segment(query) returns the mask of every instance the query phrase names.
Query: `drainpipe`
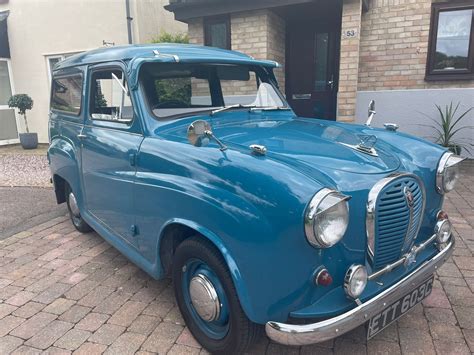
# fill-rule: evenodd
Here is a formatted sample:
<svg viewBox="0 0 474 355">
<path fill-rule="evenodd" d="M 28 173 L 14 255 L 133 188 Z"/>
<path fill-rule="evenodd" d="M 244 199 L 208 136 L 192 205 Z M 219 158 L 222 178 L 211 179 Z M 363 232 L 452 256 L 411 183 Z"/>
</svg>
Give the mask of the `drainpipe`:
<svg viewBox="0 0 474 355">
<path fill-rule="evenodd" d="M 132 35 L 131 22 L 133 19 L 130 15 L 130 0 L 125 0 L 126 11 L 127 27 L 128 40 L 128 44 L 132 44 Z"/>
</svg>

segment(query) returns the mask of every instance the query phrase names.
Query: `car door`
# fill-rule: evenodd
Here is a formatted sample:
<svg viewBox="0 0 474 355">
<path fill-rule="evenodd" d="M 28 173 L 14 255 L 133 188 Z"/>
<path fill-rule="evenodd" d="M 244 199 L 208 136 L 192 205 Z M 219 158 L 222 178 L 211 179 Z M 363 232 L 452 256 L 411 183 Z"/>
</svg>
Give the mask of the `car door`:
<svg viewBox="0 0 474 355">
<path fill-rule="evenodd" d="M 133 188 L 136 170 L 135 164 L 136 156 L 143 138 L 140 122 L 134 109 L 128 90 L 124 67 L 118 64 L 98 65 L 90 68 L 88 79 L 88 105 L 89 111 L 80 137 L 82 142 L 82 173 L 87 211 L 104 226 L 117 235 L 136 247 L 133 206 Z"/>
</svg>

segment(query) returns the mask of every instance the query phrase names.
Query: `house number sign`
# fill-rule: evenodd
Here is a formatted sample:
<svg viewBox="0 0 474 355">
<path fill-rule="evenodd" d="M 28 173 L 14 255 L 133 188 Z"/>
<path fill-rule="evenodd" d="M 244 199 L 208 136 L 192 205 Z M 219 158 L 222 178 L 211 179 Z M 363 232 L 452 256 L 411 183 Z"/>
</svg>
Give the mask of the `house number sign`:
<svg viewBox="0 0 474 355">
<path fill-rule="evenodd" d="M 343 30 L 342 33 L 342 38 L 345 39 L 355 38 L 358 37 L 358 30 L 354 29 L 349 29 L 347 30 Z"/>
</svg>

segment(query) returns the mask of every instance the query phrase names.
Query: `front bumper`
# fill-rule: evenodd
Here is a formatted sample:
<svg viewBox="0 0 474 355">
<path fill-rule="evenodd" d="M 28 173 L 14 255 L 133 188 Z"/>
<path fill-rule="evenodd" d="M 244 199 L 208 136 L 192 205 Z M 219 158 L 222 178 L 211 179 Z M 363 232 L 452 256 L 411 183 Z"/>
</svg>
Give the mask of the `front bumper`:
<svg viewBox="0 0 474 355">
<path fill-rule="evenodd" d="M 455 244 L 453 235 L 449 241 L 442 250 L 431 259 L 423 263 L 419 268 L 376 296 L 362 304 L 351 310 L 338 316 L 316 323 L 304 325 L 298 325 L 288 324 L 270 321 L 266 323 L 265 329 L 269 338 L 276 342 L 287 345 L 304 345 L 322 342 L 339 336 L 351 330 L 364 323 L 380 312 L 387 306 L 395 302 L 433 274 L 449 257 L 452 254 Z"/>
</svg>

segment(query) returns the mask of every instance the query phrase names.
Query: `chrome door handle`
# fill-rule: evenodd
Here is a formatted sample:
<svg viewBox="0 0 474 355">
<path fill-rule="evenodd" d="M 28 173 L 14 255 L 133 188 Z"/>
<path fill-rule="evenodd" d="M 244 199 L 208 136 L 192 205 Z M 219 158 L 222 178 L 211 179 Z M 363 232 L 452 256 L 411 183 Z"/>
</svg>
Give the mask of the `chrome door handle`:
<svg viewBox="0 0 474 355">
<path fill-rule="evenodd" d="M 85 139 L 88 138 L 86 137 L 88 136 L 82 133 L 81 133 L 77 135 L 77 138 L 82 139 L 80 140 Z"/>
</svg>

